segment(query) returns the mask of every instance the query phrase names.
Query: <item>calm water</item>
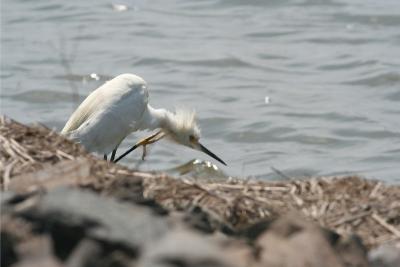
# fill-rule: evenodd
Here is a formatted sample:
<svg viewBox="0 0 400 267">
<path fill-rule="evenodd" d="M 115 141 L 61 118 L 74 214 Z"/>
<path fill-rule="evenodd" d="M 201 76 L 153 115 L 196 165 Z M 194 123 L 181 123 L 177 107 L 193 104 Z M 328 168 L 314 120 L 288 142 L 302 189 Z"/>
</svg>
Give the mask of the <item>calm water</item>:
<svg viewBox="0 0 400 267">
<path fill-rule="evenodd" d="M 354 173 L 393 182 L 400 182 L 400 0 L 304 0 L 240 1 L 234 0 L 128 1 L 39 1 L 5 0 L 1 4 L 1 112 L 23 122 L 40 122 L 60 130 L 81 100 L 92 90 L 111 77 L 121 73 L 131 72 L 142 76 L 150 85 L 152 106 L 171 108 L 178 106 L 192 107 L 197 110 L 203 136 L 201 141 L 229 164 L 221 170 L 228 175 L 269 179 L 277 177 L 271 166 L 290 176 L 323 175 Z M 138 167 L 144 170 L 156 169 L 161 170 L 170 169 L 195 158 L 213 161 L 199 152 L 162 142 L 151 149 L 147 160 Z M 139 151 L 130 156 L 124 163 L 135 167 L 141 155 Z M 142 134 L 128 137 L 123 144 L 123 149 L 135 142 Z M 207 165 L 195 164 L 202 172 Z"/>
</svg>

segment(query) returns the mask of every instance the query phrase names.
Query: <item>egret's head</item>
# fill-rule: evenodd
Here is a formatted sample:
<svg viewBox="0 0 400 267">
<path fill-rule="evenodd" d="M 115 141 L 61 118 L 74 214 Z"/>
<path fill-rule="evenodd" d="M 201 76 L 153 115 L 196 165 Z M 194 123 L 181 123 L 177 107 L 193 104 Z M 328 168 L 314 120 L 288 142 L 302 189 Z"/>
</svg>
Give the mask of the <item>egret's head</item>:
<svg viewBox="0 0 400 267">
<path fill-rule="evenodd" d="M 166 136 L 171 140 L 175 142 L 183 145 L 203 152 L 207 154 L 225 165 L 227 164 L 223 161 L 199 142 L 200 136 L 200 130 L 197 124 L 195 112 L 193 111 L 181 109 L 177 109 L 174 113 L 168 113 L 166 120 L 167 124 L 164 129 Z"/>
<path fill-rule="evenodd" d="M 193 148 L 196 141 L 198 141 L 200 137 L 200 130 L 196 122 L 195 112 L 192 110 L 176 109 L 175 113 L 167 113 L 166 124 L 164 130 L 168 138 L 177 143 Z"/>
</svg>

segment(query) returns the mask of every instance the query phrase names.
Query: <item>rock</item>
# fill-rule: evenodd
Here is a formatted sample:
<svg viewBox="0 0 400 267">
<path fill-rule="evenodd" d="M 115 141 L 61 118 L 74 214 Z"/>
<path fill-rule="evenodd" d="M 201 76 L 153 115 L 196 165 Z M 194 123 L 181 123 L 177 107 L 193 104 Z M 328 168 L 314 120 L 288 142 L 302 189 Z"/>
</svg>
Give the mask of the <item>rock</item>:
<svg viewBox="0 0 400 267">
<path fill-rule="evenodd" d="M 137 266 L 136 262 L 140 261 L 140 266 L 213 266 L 217 267 L 230 266 L 243 266 L 252 258 L 251 250 L 245 243 L 222 237 L 217 238 L 213 235 L 204 235 L 204 228 L 199 231 L 194 231 L 192 226 L 188 227 L 186 220 L 188 215 L 172 216 L 162 216 L 155 213 L 153 207 L 141 206 L 131 203 L 136 201 L 120 202 L 114 199 L 100 196 L 94 192 L 75 188 L 57 188 L 47 193 L 43 192 L 8 196 L 5 202 L 8 216 L 29 222 L 36 230 L 38 236 L 51 240 L 52 246 L 52 252 L 46 252 L 46 257 L 38 257 L 32 258 L 28 253 L 17 259 L 18 253 L 12 262 L 18 261 L 23 267 L 27 260 L 52 267 L 61 264 L 68 267 L 91 266 Z M 28 237 L 22 244 L 27 247 L 26 251 L 32 251 L 36 253 L 36 249 L 28 244 L 33 244 Z M 21 245 L 12 243 L 7 247 L 12 250 Z M 120 195 L 129 195 L 125 193 Z"/>
<path fill-rule="evenodd" d="M 2 190 L 0 197 L 0 201 L 1 207 L 4 207 L 5 206 L 12 201 L 13 198 L 15 198 L 16 194 L 12 192 L 8 191 L 4 191 L 4 193 Z"/>
<path fill-rule="evenodd" d="M 344 266 L 369 266 L 366 247 L 363 245 L 361 240 L 358 236 L 354 235 L 344 237 L 338 236 L 337 240 L 330 243 L 338 256 L 339 256 Z M 332 231 L 324 230 L 329 232 L 333 233 Z"/>
<path fill-rule="evenodd" d="M 260 221 L 238 230 L 236 233 L 237 235 L 245 238 L 249 240 L 249 241 L 253 241 L 259 237 L 270 225 L 272 221 L 273 220 L 260 220 Z"/>
<path fill-rule="evenodd" d="M 1 266 L 9 266 L 14 263 L 18 261 L 17 252 L 16 254 L 15 247 L 15 241 L 9 233 L 1 231 L 0 235 L 1 245 Z"/>
<path fill-rule="evenodd" d="M 65 267 L 62 264 L 52 257 L 48 257 L 50 258 L 41 258 L 27 259 L 22 261 L 15 265 L 12 266 L 15 267 Z"/>
<path fill-rule="evenodd" d="M 260 250 L 259 252 L 260 266 L 305 267 L 318 267 L 323 266 L 327 267 L 368 266 L 368 264 L 365 256 L 358 252 L 359 248 L 359 244 L 353 243 L 347 247 L 349 251 L 345 254 L 351 254 L 355 259 L 345 261 L 340 253 L 335 247 L 340 237 L 331 231 L 325 230 L 311 222 L 304 220 L 301 216 L 293 215 L 284 216 L 274 221 L 261 236 L 257 239 L 256 243 Z"/>
<path fill-rule="evenodd" d="M 168 227 L 167 221 L 150 210 L 136 205 L 118 202 L 114 199 L 102 197 L 92 192 L 77 189 L 65 188 L 58 188 L 45 195 L 31 208 L 18 213 L 18 215 L 36 224 L 40 231 L 49 232 L 53 239 L 55 252 L 59 258 L 66 259 L 84 237 L 100 242 L 104 246 L 108 246 L 110 249 L 117 248 L 135 258 L 140 251 L 141 246 L 149 242 L 159 238 L 166 234 Z"/>
<path fill-rule="evenodd" d="M 150 245 L 152 247 L 147 247 L 146 252 L 137 266 L 144 267 L 150 266 L 155 267 L 170 267 L 174 266 L 197 267 L 201 267 L 205 266 L 210 267 L 235 267 L 244 266 L 246 259 L 244 258 L 239 259 L 233 255 L 238 255 L 238 253 L 233 253 L 233 250 L 229 250 L 227 246 L 224 246 L 215 239 L 210 236 L 207 237 L 197 232 L 190 231 L 186 229 L 176 229 L 170 232 L 156 243 Z"/>
<path fill-rule="evenodd" d="M 101 245 L 96 242 L 96 241 L 88 239 L 87 240 L 86 238 L 79 242 L 79 243 L 74 249 L 71 253 L 67 260 L 65 265 L 68 267 L 85 266 L 95 266 L 95 261 L 98 261 L 102 254 L 102 250 Z"/>
<path fill-rule="evenodd" d="M 18 244 L 17 248 L 20 260 L 14 267 L 61 267 L 63 266 L 59 260 L 53 255 L 52 246 L 52 241 L 48 235 L 43 235 L 39 236 L 35 236 L 26 241 L 22 243 Z"/>
<path fill-rule="evenodd" d="M 388 244 L 386 244 L 382 245 L 370 251 L 368 257 L 370 261 L 372 267 L 396 267 L 400 266 L 400 242 L 394 243 L 395 242 Z"/>
</svg>

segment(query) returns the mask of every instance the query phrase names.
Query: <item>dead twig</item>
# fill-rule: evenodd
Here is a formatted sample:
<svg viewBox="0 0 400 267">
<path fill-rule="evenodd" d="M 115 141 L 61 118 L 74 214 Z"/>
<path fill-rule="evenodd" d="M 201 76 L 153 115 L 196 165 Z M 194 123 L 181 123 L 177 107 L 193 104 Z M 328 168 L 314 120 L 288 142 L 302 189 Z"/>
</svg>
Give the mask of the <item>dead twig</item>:
<svg viewBox="0 0 400 267">
<path fill-rule="evenodd" d="M 400 238 L 400 230 L 399 230 L 392 225 L 388 223 L 380 216 L 376 213 L 373 213 L 371 217 L 376 221 L 382 226 L 395 235 L 399 238 Z"/>
<path fill-rule="evenodd" d="M 350 222 L 367 216 L 371 214 L 371 211 L 366 211 L 357 214 L 344 217 L 331 224 L 331 225 L 336 226 L 342 225 L 342 224 Z"/>
</svg>

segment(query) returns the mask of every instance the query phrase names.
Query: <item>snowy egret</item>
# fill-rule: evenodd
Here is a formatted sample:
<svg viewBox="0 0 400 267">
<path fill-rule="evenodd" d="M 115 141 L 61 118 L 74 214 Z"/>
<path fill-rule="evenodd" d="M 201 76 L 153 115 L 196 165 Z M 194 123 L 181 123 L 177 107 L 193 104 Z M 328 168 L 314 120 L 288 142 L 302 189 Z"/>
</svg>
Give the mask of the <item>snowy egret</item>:
<svg viewBox="0 0 400 267">
<path fill-rule="evenodd" d="M 225 162 L 210 151 L 199 142 L 200 135 L 200 131 L 195 119 L 195 113 L 192 111 L 178 110 L 174 113 L 164 109 L 156 109 L 149 105 L 147 83 L 140 77 L 133 74 L 122 74 L 107 82 L 95 90 L 85 99 L 71 116 L 67 122 L 61 133 L 73 140 L 80 143 L 90 152 L 96 152 L 104 154 L 104 159 L 107 159 L 107 155 L 112 152 L 111 157 L 111 161 L 117 162 L 137 147 L 143 146 L 143 157 L 144 159 L 146 145 L 151 144 L 165 137 L 177 143 L 205 153 L 225 165 Z M 116 151 L 122 140 L 131 133 L 140 130 L 154 130 L 159 129 L 156 133 L 142 140 L 115 160 Z"/>
</svg>

